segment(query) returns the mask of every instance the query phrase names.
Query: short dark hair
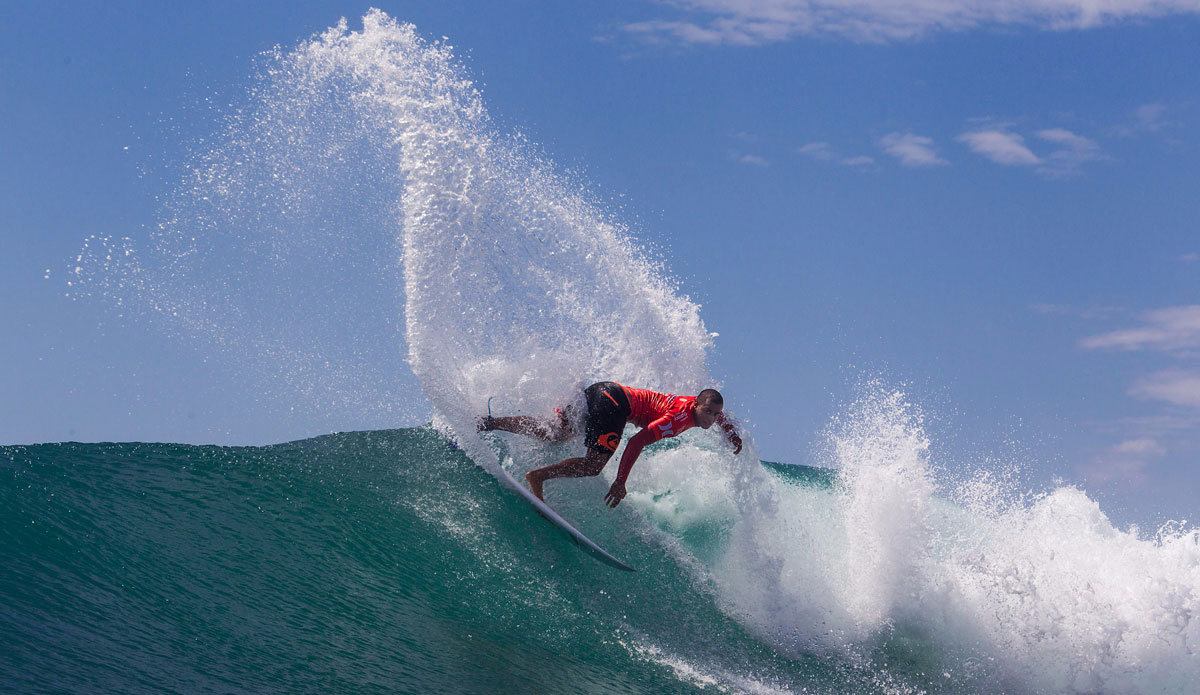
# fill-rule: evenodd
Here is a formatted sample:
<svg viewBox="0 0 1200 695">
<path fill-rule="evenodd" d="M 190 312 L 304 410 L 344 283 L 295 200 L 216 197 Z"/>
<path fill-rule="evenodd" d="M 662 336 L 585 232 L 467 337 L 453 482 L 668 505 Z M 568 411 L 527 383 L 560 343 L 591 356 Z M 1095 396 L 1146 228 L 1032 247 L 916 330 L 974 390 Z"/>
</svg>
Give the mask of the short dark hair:
<svg viewBox="0 0 1200 695">
<path fill-rule="evenodd" d="M 722 395 L 719 391 L 710 388 L 702 390 L 697 397 L 697 401 L 702 402 L 707 402 L 716 405 L 723 405 L 723 399 Z"/>
</svg>

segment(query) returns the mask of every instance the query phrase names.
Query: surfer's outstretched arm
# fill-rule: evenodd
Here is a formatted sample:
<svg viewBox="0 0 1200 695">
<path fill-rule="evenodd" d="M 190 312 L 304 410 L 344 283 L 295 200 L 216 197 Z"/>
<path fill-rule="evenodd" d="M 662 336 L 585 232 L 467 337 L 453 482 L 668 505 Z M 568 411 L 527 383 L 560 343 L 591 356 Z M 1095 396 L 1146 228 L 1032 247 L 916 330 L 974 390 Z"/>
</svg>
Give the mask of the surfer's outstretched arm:
<svg viewBox="0 0 1200 695">
<path fill-rule="evenodd" d="M 722 413 L 716 419 L 716 424 L 721 428 L 726 439 L 734 449 L 734 455 L 739 454 L 743 447 L 743 443 L 733 419 Z"/>
<path fill-rule="evenodd" d="M 659 440 L 656 434 L 657 430 L 651 427 L 643 429 L 630 440 L 622 456 L 616 479 L 605 497 L 605 503 L 614 509 L 627 494 L 625 484 L 627 479 L 634 464 L 645 446 Z"/>
</svg>

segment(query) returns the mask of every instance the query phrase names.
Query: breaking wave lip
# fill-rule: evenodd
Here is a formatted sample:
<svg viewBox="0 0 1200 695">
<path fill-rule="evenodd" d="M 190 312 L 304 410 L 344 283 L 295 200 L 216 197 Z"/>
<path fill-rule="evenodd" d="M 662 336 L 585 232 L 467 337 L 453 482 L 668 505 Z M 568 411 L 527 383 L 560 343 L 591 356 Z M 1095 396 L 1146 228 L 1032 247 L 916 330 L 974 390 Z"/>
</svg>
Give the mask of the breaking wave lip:
<svg viewBox="0 0 1200 695">
<path fill-rule="evenodd" d="M 373 9 L 356 32 L 344 21 L 292 49 L 268 54 L 249 110 L 232 119 L 227 144 L 203 156 L 187 186 L 190 203 L 151 234 L 150 244 L 135 251 L 126 239 L 90 249 L 102 294 L 143 305 L 216 343 L 258 355 L 313 392 L 318 410 L 358 406 L 389 413 L 415 398 L 433 404 L 435 424 L 483 466 L 525 467 L 543 453 L 533 444 L 512 440 L 503 451 L 474 432 L 475 419 L 490 395 L 507 412 L 548 413 L 593 380 L 610 379 L 684 393 L 714 384 L 705 363 L 712 340 L 695 305 L 629 237 L 627 230 L 527 144 L 496 132 L 477 90 L 447 44 L 423 41 L 414 28 Z M 1182 525 L 1163 528 L 1152 540 L 1114 528 L 1084 491 L 1067 487 L 1024 498 L 985 473 L 951 490 L 938 484 L 919 410 L 901 392 L 874 383 L 831 424 L 826 449 L 839 478 L 833 487 L 798 485 L 757 465 L 752 441 L 739 459 L 718 448 L 708 433 L 692 432 L 676 445 L 647 452 L 630 480 L 627 505 L 644 523 L 642 529 L 720 599 L 722 609 L 783 654 L 835 654 L 881 674 L 880 688 L 903 692 L 908 681 L 975 692 L 1170 692 L 1200 679 L 1200 533 Z M 321 321 L 349 312 L 364 326 L 389 326 L 375 346 L 341 342 L 320 331 L 296 341 L 291 322 L 269 323 L 276 308 L 296 302 L 315 260 L 343 257 L 348 275 L 383 279 L 322 307 Z M 303 207 L 309 193 L 322 205 L 358 199 L 364 229 L 290 231 L 281 219 L 245 206 L 264 197 L 270 205 Z M 389 341 L 417 385 L 382 391 L 372 385 L 370 364 Z M 272 301 L 255 304 L 258 271 L 281 264 L 294 272 L 267 278 L 279 285 Z M 391 291 L 395 313 L 353 313 L 363 296 L 377 297 Z M 362 200 L 363 171 L 378 173 L 382 185 Z M 345 374 L 322 370 L 347 355 Z M 258 318 L 273 330 L 250 331 Z"/>
</svg>

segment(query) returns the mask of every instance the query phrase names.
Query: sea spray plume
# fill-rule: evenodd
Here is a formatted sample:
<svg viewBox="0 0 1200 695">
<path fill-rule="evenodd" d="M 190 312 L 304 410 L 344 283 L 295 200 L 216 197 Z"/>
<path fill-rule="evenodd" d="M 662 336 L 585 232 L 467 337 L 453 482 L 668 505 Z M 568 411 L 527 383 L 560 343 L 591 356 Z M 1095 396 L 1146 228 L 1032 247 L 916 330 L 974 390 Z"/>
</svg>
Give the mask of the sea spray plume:
<svg viewBox="0 0 1200 695">
<path fill-rule="evenodd" d="M 74 274 L 84 280 L 73 292 L 105 299 L 121 314 L 150 318 L 169 335 L 196 347 L 204 359 L 220 358 L 234 365 L 258 403 L 306 412 L 316 421 L 309 428 L 385 427 L 426 418 L 428 410 L 404 362 L 402 285 L 397 229 L 402 181 L 393 144 L 365 101 L 352 91 L 334 89 L 302 68 L 292 53 L 278 47 L 261 55 L 246 94 L 216 101 L 217 135 L 187 131 L 191 149 L 171 192 L 163 196 L 158 223 L 128 238 L 88 240 Z"/>
<path fill-rule="evenodd" d="M 933 491 L 928 459 L 929 442 L 924 433 L 921 415 L 901 391 L 885 389 L 881 383 L 868 384 L 865 394 L 851 407 L 848 417 L 835 423 L 832 442 L 840 480 L 838 501 L 846 533 L 845 581 L 840 583 L 842 600 L 863 638 L 891 624 L 893 612 L 915 589 L 926 556 L 930 534 L 927 517 L 929 501 Z"/>
<path fill-rule="evenodd" d="M 399 164 L 403 177 L 403 258 L 409 362 L 442 421 L 462 439 L 473 439 L 474 420 L 488 395 L 503 394 L 509 410 L 549 414 L 554 406 L 568 402 L 586 381 L 605 378 L 689 393 L 709 384 L 703 361 L 711 341 L 693 303 L 679 294 L 592 202 L 574 190 L 540 158 L 514 140 L 497 137 L 478 94 L 447 46 L 427 44 L 413 29 L 375 10 L 366 15 L 362 32 L 347 32 L 343 23 L 291 55 L 315 79 L 349 80 L 348 89 L 384 122 L 399 148 Z M 468 443 L 471 454 L 488 457 L 484 448 Z"/>
<path fill-rule="evenodd" d="M 506 410 L 548 415 L 590 380 L 606 378 L 689 394 L 711 384 L 703 366 L 711 339 L 692 304 L 578 185 L 564 179 L 521 138 L 496 134 L 475 88 L 448 45 L 422 40 L 413 28 L 372 9 L 356 33 L 344 21 L 290 50 L 278 48 L 265 54 L 245 106 L 230 108 L 222 135 L 199 142 L 179 191 L 166 202 L 162 222 L 142 239 L 91 240 L 72 274 L 123 310 L 153 314 L 172 333 L 186 340 L 198 337 L 254 376 L 254 391 L 264 399 L 384 427 L 432 400 L 440 423 L 473 440 L 473 420 L 487 396 L 496 395 Z"/>
</svg>

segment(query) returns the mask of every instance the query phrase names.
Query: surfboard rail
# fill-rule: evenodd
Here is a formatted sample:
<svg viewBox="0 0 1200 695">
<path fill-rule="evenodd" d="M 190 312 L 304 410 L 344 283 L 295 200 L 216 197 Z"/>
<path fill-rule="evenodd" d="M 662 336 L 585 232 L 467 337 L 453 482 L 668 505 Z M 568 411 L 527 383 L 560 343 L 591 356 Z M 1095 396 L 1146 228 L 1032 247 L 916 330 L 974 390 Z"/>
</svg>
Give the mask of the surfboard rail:
<svg viewBox="0 0 1200 695">
<path fill-rule="evenodd" d="M 538 498 L 507 471 L 499 467 L 500 473 L 506 478 L 505 482 L 534 507 L 538 514 L 552 523 L 561 530 L 579 547 L 597 560 L 623 571 L 634 572 L 636 569 L 619 560 L 582 533 L 544 502 Z"/>
</svg>

